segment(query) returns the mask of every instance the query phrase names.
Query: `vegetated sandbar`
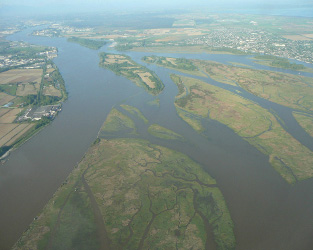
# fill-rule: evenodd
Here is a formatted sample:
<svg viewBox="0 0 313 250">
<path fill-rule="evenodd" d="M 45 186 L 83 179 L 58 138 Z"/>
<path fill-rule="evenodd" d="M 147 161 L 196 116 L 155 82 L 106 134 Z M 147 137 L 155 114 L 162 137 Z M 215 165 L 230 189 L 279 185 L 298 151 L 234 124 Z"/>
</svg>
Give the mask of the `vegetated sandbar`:
<svg viewBox="0 0 313 250">
<path fill-rule="evenodd" d="M 147 124 L 149 122 L 147 118 L 143 115 L 141 111 L 135 107 L 128 105 L 123 104 L 119 106 L 121 106 L 121 107 L 133 115 L 137 117 L 143 121 L 143 122 Z"/>
<path fill-rule="evenodd" d="M 143 66 L 138 64 L 132 60 L 129 56 L 116 54 L 111 54 L 103 52 L 104 53 L 100 53 L 100 66 L 112 70 L 115 74 L 124 76 L 133 82 L 138 86 L 142 87 L 149 93 L 153 95 L 157 95 L 163 90 L 164 86 L 162 82 L 154 72 Z"/>
<path fill-rule="evenodd" d="M 194 64 L 205 72 L 213 79 L 220 82 L 232 85 L 237 85 L 243 88 L 253 94 L 276 103 L 298 110 L 313 111 L 313 78 L 293 75 L 284 73 L 280 73 L 272 71 L 251 69 L 232 66 L 210 61 L 192 60 Z"/>
<path fill-rule="evenodd" d="M 47 248 L 58 249 L 71 249 L 81 246 L 86 246 L 89 250 L 98 249 L 205 249 L 207 241 L 215 242 L 216 249 L 223 250 L 235 249 L 236 244 L 233 229 L 233 224 L 223 196 L 218 187 L 215 180 L 211 177 L 197 164 L 188 157 L 180 153 L 161 146 L 152 144 L 145 140 L 124 138 L 107 140 L 99 136 L 79 164 L 55 194 L 38 217 L 15 245 L 13 249 L 43 249 Z M 128 119 L 113 110 L 101 129 L 110 134 L 112 121 L 118 121 L 124 124 L 128 123 Z M 126 118 L 126 122 L 120 121 Z"/>
<path fill-rule="evenodd" d="M 82 46 L 92 49 L 97 50 L 99 49 L 106 44 L 106 41 L 100 40 L 95 40 L 83 38 L 77 37 L 71 37 L 67 39 L 69 40 L 67 41 L 79 44 Z"/>
<path fill-rule="evenodd" d="M 152 63 L 168 68 L 180 71 L 184 73 L 186 73 L 194 75 L 202 76 L 206 77 L 206 75 L 197 68 L 192 62 L 193 61 L 183 58 L 182 58 L 162 57 L 153 55 L 151 56 L 146 56 L 142 58 L 143 61 L 147 63 Z"/>
<path fill-rule="evenodd" d="M 269 161 L 274 168 L 290 183 L 313 177 L 313 152 L 304 146 L 283 129 L 276 119 L 274 115 L 265 109 L 250 101 L 228 91 L 208 84 L 199 80 L 193 78 L 180 76 L 171 77 L 182 91 L 187 87 L 187 94 L 175 101 L 176 106 L 182 119 L 189 123 L 190 119 L 185 119 L 185 115 L 181 115 L 182 112 L 194 114 L 204 118 L 210 118 L 218 121 L 226 125 L 235 131 L 238 135 L 242 137 L 261 151 L 269 156 Z M 194 123 L 189 125 L 194 127 Z M 201 133 L 201 126 L 199 130 Z"/>
<path fill-rule="evenodd" d="M 312 137 L 313 137 L 313 114 L 309 114 L 298 112 L 293 112 L 293 115 L 299 124 L 299 125 L 303 127 L 306 132 Z"/>
<path fill-rule="evenodd" d="M 171 130 L 161 126 L 157 124 L 153 124 L 149 126 L 148 131 L 151 135 L 164 139 L 175 140 L 181 140 L 184 138 L 179 134 L 178 134 Z"/>
</svg>

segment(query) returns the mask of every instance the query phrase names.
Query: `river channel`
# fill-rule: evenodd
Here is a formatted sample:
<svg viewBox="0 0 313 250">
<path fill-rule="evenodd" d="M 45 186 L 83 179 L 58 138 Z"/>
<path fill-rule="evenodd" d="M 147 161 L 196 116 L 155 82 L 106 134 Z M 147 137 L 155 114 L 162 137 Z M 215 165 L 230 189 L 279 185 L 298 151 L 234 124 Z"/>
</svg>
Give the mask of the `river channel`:
<svg viewBox="0 0 313 250">
<path fill-rule="evenodd" d="M 292 186 L 286 183 L 281 177 L 268 163 L 268 158 L 237 135 L 230 129 L 224 125 L 212 120 L 204 121 L 206 137 L 199 135 L 177 116 L 174 104 L 175 96 L 178 91 L 176 86 L 170 79 L 169 75 L 173 71 L 153 65 L 145 65 L 156 72 L 165 85 L 165 90 L 159 95 L 160 107 L 146 105 L 155 98 L 142 90 L 126 79 L 98 66 L 99 61 L 98 52 L 69 42 L 62 38 L 33 37 L 28 35 L 34 28 L 11 35 L 8 39 L 14 41 L 22 40 L 30 43 L 58 47 L 59 55 L 54 61 L 64 78 L 69 95 L 68 99 L 63 105 L 63 110 L 52 123 L 18 149 L 12 152 L 7 162 L 0 166 L 0 250 L 10 249 L 73 169 L 96 138 L 99 130 L 107 115 L 113 106 L 123 103 L 135 106 L 141 110 L 151 123 L 157 123 L 183 135 L 187 142 L 170 142 L 155 138 L 144 132 L 139 135 L 154 143 L 166 146 L 186 154 L 202 165 L 205 170 L 215 178 L 225 198 L 235 225 L 235 233 L 238 249 L 278 249 L 291 250 L 296 249 L 311 250 L 313 246 L 313 179 L 305 180 Z M 286 130 L 313 151 L 313 138 L 307 135 L 291 116 L 292 110 L 251 95 L 240 88 L 219 83 L 209 79 L 201 78 L 209 83 L 233 91 L 240 90 L 243 96 L 256 102 L 265 108 L 274 110 L 284 122 Z M 296 74 L 297 72 L 275 69 L 255 64 L 246 56 L 195 54 L 173 54 L 141 52 L 129 52 L 128 55 L 141 64 L 141 56 L 154 54 L 158 55 L 211 60 L 225 63 L 232 62 L 243 63 L 261 69 L 268 69 Z M 137 121 L 138 132 L 146 125 Z M 99 50 L 108 51 L 108 45 Z M 302 75 L 313 76 L 306 72 Z"/>
</svg>

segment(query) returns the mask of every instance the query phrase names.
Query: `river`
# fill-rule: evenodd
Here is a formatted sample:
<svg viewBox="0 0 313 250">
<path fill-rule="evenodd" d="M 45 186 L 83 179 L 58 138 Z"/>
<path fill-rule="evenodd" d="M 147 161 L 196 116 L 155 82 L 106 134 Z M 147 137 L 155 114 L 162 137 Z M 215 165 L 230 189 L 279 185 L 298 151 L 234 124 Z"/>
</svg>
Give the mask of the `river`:
<svg viewBox="0 0 313 250">
<path fill-rule="evenodd" d="M 151 123 L 157 123 L 183 135 L 189 143 L 163 141 L 141 132 L 140 137 L 185 153 L 203 166 L 205 170 L 217 180 L 219 187 L 224 195 L 235 225 L 235 233 L 239 249 L 304 249 L 313 249 L 313 179 L 307 180 L 292 186 L 287 184 L 275 170 L 268 164 L 268 158 L 246 142 L 226 126 L 212 120 L 205 121 L 206 138 L 199 135 L 178 117 L 175 110 L 174 103 L 177 88 L 168 75 L 173 71 L 153 65 L 148 66 L 157 73 L 166 86 L 160 97 L 160 107 L 150 106 L 146 103 L 154 98 L 126 79 L 98 66 L 99 60 L 98 51 L 94 51 L 66 41 L 64 38 L 51 38 L 27 36 L 33 28 L 9 36 L 9 40 L 23 40 L 30 43 L 58 47 L 59 55 L 54 61 L 64 78 L 69 95 L 68 100 L 64 103 L 62 111 L 52 123 L 18 149 L 12 152 L 7 162 L 0 167 L 0 249 L 9 249 L 38 214 L 82 157 L 96 137 L 98 132 L 108 113 L 114 105 L 124 103 L 135 106 L 141 110 Z M 284 120 L 287 131 L 311 149 L 313 148 L 313 139 L 306 134 L 290 115 L 292 110 L 251 95 L 240 88 L 226 86 L 210 79 L 210 83 L 232 91 L 241 90 L 243 96 L 256 102 L 268 109 L 272 108 Z M 157 55 L 213 60 L 226 63 L 230 61 L 247 64 L 262 69 L 269 69 L 264 66 L 253 64 L 247 56 L 195 54 L 157 54 Z M 133 59 L 141 63 L 140 58 L 153 53 L 127 52 Z M 145 124 L 135 121 L 139 128 Z M 108 47 L 104 46 L 100 51 L 107 51 Z"/>
</svg>

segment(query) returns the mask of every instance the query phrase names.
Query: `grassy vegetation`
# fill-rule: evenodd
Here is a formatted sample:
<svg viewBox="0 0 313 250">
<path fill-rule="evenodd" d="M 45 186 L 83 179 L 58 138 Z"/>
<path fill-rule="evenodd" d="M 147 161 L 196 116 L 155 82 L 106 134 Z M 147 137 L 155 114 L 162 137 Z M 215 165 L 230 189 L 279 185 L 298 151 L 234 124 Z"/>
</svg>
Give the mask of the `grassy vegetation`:
<svg viewBox="0 0 313 250">
<path fill-rule="evenodd" d="M 167 68 L 174 69 L 180 71 L 184 73 L 201 76 L 206 76 L 206 75 L 199 71 L 199 69 L 193 64 L 191 60 L 188 60 L 184 58 L 176 58 L 164 57 L 156 56 L 152 55 L 154 56 L 146 56 L 142 58 L 143 61 L 147 63 L 154 63 L 160 66 L 166 67 Z"/>
<path fill-rule="evenodd" d="M 205 71 L 213 79 L 220 82 L 233 85 L 238 85 L 253 94 L 276 103 L 296 109 L 313 111 L 313 97 L 312 99 L 313 91 L 313 78 L 281 73 L 271 71 L 259 70 L 231 66 L 215 62 L 197 60 L 193 60 L 194 64 Z"/>
<path fill-rule="evenodd" d="M 165 86 L 155 73 L 147 68 L 134 62 L 130 57 L 125 55 L 111 54 L 103 52 L 104 53 L 100 53 L 100 66 L 112 70 L 115 74 L 123 76 L 134 82 L 138 86 L 143 87 L 147 92 L 153 95 L 159 95 Z"/>
<path fill-rule="evenodd" d="M 0 87 L 0 91 L 3 92 L 4 92 L 10 95 L 15 96 L 16 94 L 17 88 L 17 84 L 1 84 Z"/>
<path fill-rule="evenodd" d="M 240 67 L 244 67 L 251 68 L 252 66 L 246 64 L 235 62 L 229 62 L 231 65 Z"/>
<path fill-rule="evenodd" d="M 187 123 L 196 131 L 200 133 L 204 131 L 204 129 L 201 123 L 201 119 L 200 119 L 193 114 L 189 112 L 184 111 L 186 110 L 180 109 L 177 105 L 176 107 L 177 113 L 179 116 L 181 118 Z"/>
<path fill-rule="evenodd" d="M 197 115 L 204 118 L 210 118 L 218 121 L 228 126 L 238 134 L 265 154 L 269 155 L 269 161 L 278 172 L 290 183 L 313 177 L 313 153 L 307 148 L 301 144 L 283 129 L 273 114 L 254 103 L 228 91 L 208 84 L 199 80 L 191 78 L 179 76 L 188 90 L 188 94 L 176 100 L 175 104 L 181 114 L 183 109 L 186 112 Z"/>
<path fill-rule="evenodd" d="M 313 69 L 306 67 L 302 64 L 292 63 L 290 63 L 288 59 L 284 58 L 282 58 L 270 55 L 258 55 L 253 58 L 257 60 L 253 62 L 268 66 L 280 68 L 293 70 L 300 71 L 313 72 Z"/>
<path fill-rule="evenodd" d="M 313 115 L 306 114 L 298 112 L 293 112 L 293 116 L 295 117 L 297 121 L 304 129 L 309 135 L 313 137 Z"/>
<path fill-rule="evenodd" d="M 86 249 L 99 249 L 109 245 L 110 249 L 176 249 L 204 249 L 206 240 L 209 233 L 204 225 L 207 221 L 211 226 L 218 250 L 228 250 L 235 249 L 235 240 L 232 221 L 223 197 L 215 182 L 200 166 L 184 155 L 169 149 L 156 145 L 152 145 L 148 141 L 135 139 L 120 139 L 106 140 L 102 139 L 92 146 L 80 164 L 74 170 L 64 184 L 55 194 L 43 211 L 24 234 L 13 249 L 45 249 L 48 245 L 54 249 Z M 95 221 L 95 210 L 99 210 L 103 219 L 105 230 L 99 231 L 99 219 Z M 108 238 L 108 242 L 99 242 L 99 238 Z M 97 203 L 91 203 L 93 198 Z M 91 192 L 85 192 L 89 188 Z"/>
<path fill-rule="evenodd" d="M 143 122 L 147 124 L 149 122 L 147 118 L 142 114 L 140 110 L 132 106 L 128 105 L 120 105 L 121 107 L 133 115 L 137 117 L 143 121 Z"/>
<path fill-rule="evenodd" d="M 159 107 L 160 105 L 160 99 L 158 98 L 156 98 L 152 100 L 146 103 L 151 106 L 155 106 Z"/>
<path fill-rule="evenodd" d="M 157 124 L 151 124 L 153 125 L 149 126 L 148 131 L 151 135 L 164 139 L 173 140 L 181 140 L 184 138 L 179 134 L 178 134 L 171 130 L 163 127 Z"/>
<path fill-rule="evenodd" d="M 82 38 L 76 37 L 72 37 L 68 38 L 69 43 L 70 42 L 77 43 L 82 46 L 92 49 L 97 50 L 99 49 L 106 44 L 106 41 L 94 40 Z"/>
<path fill-rule="evenodd" d="M 129 133 L 133 134 L 136 133 L 136 128 L 134 122 L 127 116 L 118 111 L 117 109 L 113 108 L 109 114 L 108 115 L 99 133 L 100 136 L 106 136 L 119 135 L 122 133 Z"/>
<path fill-rule="evenodd" d="M 207 49 L 209 53 L 215 53 L 213 52 L 217 53 L 224 54 L 241 55 L 245 55 L 249 54 L 245 52 L 237 49 L 225 47 L 218 48 L 214 47 L 208 47 Z"/>
</svg>

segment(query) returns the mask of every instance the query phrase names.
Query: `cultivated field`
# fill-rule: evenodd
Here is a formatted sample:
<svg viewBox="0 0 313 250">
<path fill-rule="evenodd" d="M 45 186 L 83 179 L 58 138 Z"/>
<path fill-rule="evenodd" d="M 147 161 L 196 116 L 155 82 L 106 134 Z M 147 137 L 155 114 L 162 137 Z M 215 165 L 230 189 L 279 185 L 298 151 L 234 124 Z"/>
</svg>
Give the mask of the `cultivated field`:
<svg viewBox="0 0 313 250">
<path fill-rule="evenodd" d="M 62 95 L 61 91 L 55 88 L 54 86 L 50 85 L 49 86 L 45 86 L 43 90 L 43 95 L 53 96 L 62 97 Z"/>
<path fill-rule="evenodd" d="M 21 125 L 15 124 L 5 124 L 5 125 L 15 125 L 11 127 L 14 129 L 11 129 L 8 133 L 1 137 L 0 142 L 0 147 L 6 146 L 10 146 L 17 140 L 22 136 L 30 129 L 32 128 L 34 124 L 19 124 Z M 0 128 L 1 128 L 4 124 L 1 124 L 0 123 Z"/>
<path fill-rule="evenodd" d="M 22 110 L 23 109 L 17 108 L 13 108 L 15 109 L 10 109 L 6 112 L 2 114 L 0 114 L 1 115 L 0 118 L 0 127 L 2 123 L 11 123 L 15 120 L 17 116 Z"/>
<path fill-rule="evenodd" d="M 36 95 L 39 90 L 40 86 L 39 84 L 26 83 L 24 84 L 19 84 L 17 88 L 16 95 L 19 96 Z"/>
<path fill-rule="evenodd" d="M 163 90 L 164 86 L 160 79 L 151 71 L 145 67 L 136 63 L 129 57 L 125 55 L 118 55 L 114 54 L 100 53 L 100 65 L 111 70 L 118 75 L 122 75 L 132 81 L 137 85 L 144 88 L 149 93 L 155 95 L 159 94 Z"/>
<path fill-rule="evenodd" d="M 4 72 L 0 73 L 0 84 L 17 83 L 26 83 L 33 82 L 40 83 L 43 71 L 42 69 L 14 69 Z"/>
<path fill-rule="evenodd" d="M 2 92 L 0 92 L 0 106 L 2 106 L 8 103 L 14 99 L 15 99 L 15 96 L 12 96 Z"/>
</svg>

